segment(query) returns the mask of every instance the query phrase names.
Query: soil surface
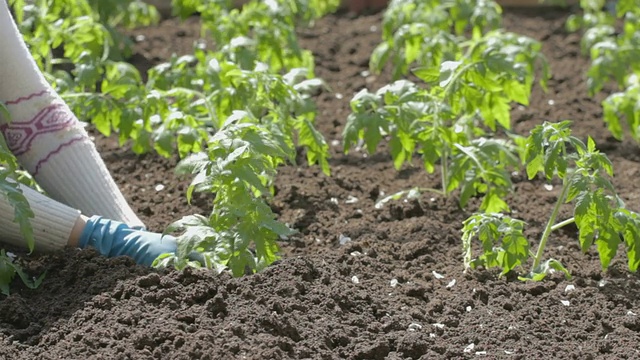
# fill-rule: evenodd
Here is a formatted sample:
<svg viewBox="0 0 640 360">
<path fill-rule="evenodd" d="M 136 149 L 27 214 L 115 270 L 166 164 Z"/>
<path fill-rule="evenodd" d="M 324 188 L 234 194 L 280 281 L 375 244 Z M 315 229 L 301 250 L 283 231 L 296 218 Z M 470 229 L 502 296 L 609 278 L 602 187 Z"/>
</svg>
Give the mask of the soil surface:
<svg viewBox="0 0 640 360">
<path fill-rule="evenodd" d="M 0 359 L 434 359 L 438 358 L 543 359 L 640 359 L 640 276 L 629 273 L 622 253 L 607 272 L 602 272 L 596 252 L 580 253 L 574 227 L 553 234 L 546 254 L 563 262 L 574 275 L 569 281 L 556 273 L 541 283 L 523 283 L 483 269 L 463 274 L 460 234 L 461 223 L 473 209 L 459 210 L 455 195 L 448 199 L 426 194 L 419 201 L 394 203 L 377 211 L 372 205 L 379 196 L 416 186 L 437 187 L 439 174 L 428 175 L 418 166 L 395 171 L 387 152 L 341 154 L 341 132 L 349 111 L 349 99 L 362 88 L 376 89 L 389 82 L 388 74 L 377 76 L 366 73 L 369 54 L 380 39 L 381 14 L 353 18 L 345 14 L 328 17 L 300 33 L 304 47 L 312 49 L 317 59 L 317 75 L 327 81 L 334 92 L 318 95 L 318 127 L 333 145 L 332 177 L 325 177 L 316 167 L 292 166 L 281 169 L 274 206 L 281 219 L 300 231 L 300 235 L 282 244 L 284 258 L 260 274 L 239 278 L 199 271 L 156 271 L 139 267 L 127 258 L 105 259 L 90 251 L 71 250 L 23 259 L 32 273 L 48 272 L 42 287 L 32 291 L 15 282 L 12 296 L 0 298 Z M 543 121 L 575 120 L 574 132 L 581 137 L 591 134 L 615 164 L 615 184 L 632 210 L 640 210 L 637 178 L 640 173 L 640 151 L 635 143 L 613 141 L 601 120 L 601 97 L 588 97 L 585 78 L 588 63 L 579 52 L 580 35 L 564 32 L 565 13 L 549 9 L 540 12 L 505 10 L 505 25 L 509 29 L 541 40 L 554 73 L 547 94 L 536 88 L 530 107 L 515 106 L 512 113 L 515 129 L 522 134 Z M 205 198 L 188 207 L 183 196 L 189 179 L 178 179 L 172 174 L 177 159 L 164 159 L 154 155 L 136 156 L 113 140 L 97 136 L 97 143 L 109 167 L 128 199 L 151 229 L 158 230 L 183 215 L 211 210 Z M 156 27 L 133 32 L 146 38 L 136 46 L 136 60 L 143 69 L 167 58 L 171 52 L 187 53 L 200 32 L 197 18 L 183 24 L 171 19 Z M 515 174 L 516 191 L 508 198 L 515 215 L 528 223 L 527 234 L 538 239 L 560 189 Z M 569 217 L 570 208 L 564 208 L 561 217 Z M 159 183 L 167 186 L 161 191 L 154 190 Z"/>
</svg>

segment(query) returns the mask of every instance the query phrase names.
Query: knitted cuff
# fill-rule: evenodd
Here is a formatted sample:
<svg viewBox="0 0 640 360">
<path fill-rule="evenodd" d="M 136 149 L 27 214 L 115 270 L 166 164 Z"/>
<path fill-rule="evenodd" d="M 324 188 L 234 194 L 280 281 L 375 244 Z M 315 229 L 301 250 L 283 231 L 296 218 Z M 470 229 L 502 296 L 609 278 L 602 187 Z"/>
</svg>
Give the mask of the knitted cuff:
<svg viewBox="0 0 640 360">
<path fill-rule="evenodd" d="M 64 248 L 68 244 L 69 237 L 77 219 L 80 215 L 79 211 L 49 198 L 34 190 L 28 187 L 20 185 L 21 189 L 28 201 L 35 216 L 31 220 L 35 242 L 35 251 L 42 252 L 48 252 Z M 26 248 L 27 244 L 20 230 L 20 226 L 14 220 L 14 209 L 4 196 L 0 196 L 0 241 L 19 247 Z"/>
</svg>

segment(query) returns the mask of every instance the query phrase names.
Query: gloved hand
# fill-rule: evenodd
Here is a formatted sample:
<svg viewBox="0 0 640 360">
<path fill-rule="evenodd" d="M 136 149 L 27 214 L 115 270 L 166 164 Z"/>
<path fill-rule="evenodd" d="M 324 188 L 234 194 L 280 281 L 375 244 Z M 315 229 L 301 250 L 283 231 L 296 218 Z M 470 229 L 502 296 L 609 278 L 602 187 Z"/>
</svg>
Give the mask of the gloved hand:
<svg viewBox="0 0 640 360">
<path fill-rule="evenodd" d="M 99 216 L 93 216 L 87 222 L 86 226 L 80 236 L 79 243 L 80 248 L 92 247 L 97 249 L 100 254 L 109 257 L 114 257 L 124 255 L 131 257 L 139 264 L 147 266 L 151 266 L 154 260 L 160 255 L 164 253 L 175 253 L 177 249 L 177 243 L 173 236 L 139 230 L 131 227 L 124 223 L 103 218 Z"/>
</svg>

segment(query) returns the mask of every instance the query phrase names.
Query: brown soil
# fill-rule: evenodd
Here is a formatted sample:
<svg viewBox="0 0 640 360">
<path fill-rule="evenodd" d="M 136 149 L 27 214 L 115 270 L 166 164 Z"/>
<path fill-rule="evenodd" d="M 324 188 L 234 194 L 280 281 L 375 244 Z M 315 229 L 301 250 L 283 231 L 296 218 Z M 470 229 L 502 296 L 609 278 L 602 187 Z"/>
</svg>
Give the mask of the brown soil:
<svg viewBox="0 0 640 360">
<path fill-rule="evenodd" d="M 447 199 L 425 194 L 420 201 L 393 204 L 377 211 L 372 207 L 378 195 L 418 186 L 437 186 L 439 174 L 427 175 L 418 167 L 395 171 L 386 153 L 342 155 L 339 146 L 333 146 L 332 177 L 324 177 L 316 167 L 296 166 L 282 168 L 277 185 L 277 195 L 273 205 L 283 220 L 302 232 L 299 236 L 282 245 L 286 257 L 260 274 L 236 279 L 203 271 L 155 271 L 134 266 L 130 259 L 103 259 L 91 251 L 71 251 L 28 259 L 28 266 L 35 274 L 47 269 L 46 280 L 38 290 L 27 290 L 16 281 L 12 296 L 0 298 L 0 358 L 13 359 L 426 359 L 438 358 L 575 359 L 640 359 L 640 277 L 627 271 L 624 258 L 620 255 L 607 273 L 601 272 L 596 253 L 581 254 L 572 227 L 554 234 L 547 255 L 563 262 L 575 276 L 569 281 L 557 274 L 540 283 L 526 283 L 499 277 L 496 271 L 476 271 L 463 275 L 460 239 L 461 222 L 470 214 L 457 208 L 455 197 Z M 634 143 L 613 141 L 603 125 L 599 100 L 587 96 L 584 76 L 588 63 L 579 55 L 579 35 L 565 33 L 563 25 L 567 14 L 547 10 L 538 13 L 506 11 L 506 28 L 542 40 L 554 74 L 548 94 L 536 88 L 530 108 L 513 108 L 514 129 L 523 133 L 545 120 L 575 119 L 575 133 L 582 137 L 590 133 L 615 164 L 615 184 L 631 209 L 640 210 L 640 201 L 636 178 L 640 173 L 640 152 Z M 319 127 L 329 142 L 340 141 L 352 94 L 365 87 L 376 89 L 390 81 L 388 76 L 363 76 L 371 50 L 380 41 L 380 14 L 356 18 L 332 15 L 302 33 L 303 43 L 317 57 L 317 74 L 329 83 L 334 92 L 319 95 Z M 178 179 L 171 173 L 177 159 L 166 160 L 154 155 L 135 156 L 111 139 L 98 138 L 99 148 L 118 182 L 151 229 L 161 230 L 171 221 L 194 212 L 207 213 L 208 204 L 204 199 L 191 208 L 182 199 L 188 179 Z M 170 51 L 187 52 L 199 32 L 197 20 L 181 24 L 169 19 L 159 27 L 135 31 L 148 39 L 138 45 L 136 58 L 148 66 L 164 59 Z M 516 216 L 528 222 L 528 235 L 537 238 L 557 196 L 558 187 L 548 192 L 540 181 L 529 182 L 517 174 L 515 192 L 509 199 Z M 340 246 L 340 235 L 352 240 Z M 166 185 L 165 191 L 154 190 L 158 183 Z"/>
</svg>

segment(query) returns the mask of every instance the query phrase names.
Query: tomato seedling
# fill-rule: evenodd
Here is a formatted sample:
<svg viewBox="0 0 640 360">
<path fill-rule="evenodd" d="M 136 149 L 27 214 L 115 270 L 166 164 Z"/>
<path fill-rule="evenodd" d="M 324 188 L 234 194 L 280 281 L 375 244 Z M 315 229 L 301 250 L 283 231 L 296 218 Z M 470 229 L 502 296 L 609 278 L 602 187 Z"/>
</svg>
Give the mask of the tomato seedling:
<svg viewBox="0 0 640 360">
<path fill-rule="evenodd" d="M 510 113 L 512 101 L 528 105 L 537 66 L 541 64 L 542 72 L 540 83 L 545 89 L 549 73 L 548 65 L 540 50 L 540 44 L 529 38 L 496 30 L 459 46 L 459 50 L 466 49 L 454 61 L 448 60 L 436 67 L 418 67 L 414 73 L 427 84 L 424 88 L 405 80 L 399 80 L 372 93 L 362 89 L 351 101 L 352 111 L 343 132 L 345 153 L 363 140 L 369 152 L 374 152 L 383 137 L 388 136 L 395 167 L 399 169 L 404 163 L 411 162 L 416 151 L 420 153 L 426 172 L 433 173 L 437 164 L 441 166 L 441 191 L 434 190 L 446 196 L 461 187 L 460 205 L 464 207 L 472 196 L 483 193 L 482 210 L 492 212 L 508 210 L 508 205 L 500 199 L 511 189 L 509 170 L 518 166 L 517 147 L 508 141 L 496 141 L 483 138 L 487 131 L 496 132 L 499 128 L 509 130 L 511 126 Z M 383 199 L 382 203 L 399 196 L 395 194 Z"/>
<path fill-rule="evenodd" d="M 445 61 L 454 60 L 458 51 L 458 44 L 466 39 L 462 36 L 470 29 L 474 39 L 480 38 L 485 31 L 499 29 L 502 23 L 501 8 L 493 1 L 452 0 L 440 1 L 428 1 L 405 0 L 401 1 L 391 1 L 383 16 L 382 34 L 383 42 L 377 46 L 371 57 L 370 64 L 371 70 L 377 73 L 382 71 L 387 63 L 391 62 L 393 66 L 393 78 L 398 79 L 409 72 L 409 67 L 415 62 L 420 66 L 436 66 Z"/>
<path fill-rule="evenodd" d="M 562 271 L 568 277 L 570 272 L 554 258 L 543 261 L 545 246 L 552 232 L 574 222 L 579 232 L 578 241 L 584 253 L 595 243 L 600 259 L 602 269 L 607 270 L 621 243 L 626 245 L 629 270 L 636 272 L 640 263 L 640 238 L 638 214 L 625 208 L 624 204 L 615 191 L 610 179 L 613 175 L 612 165 L 608 158 L 597 150 L 594 140 L 589 137 L 587 144 L 571 135 L 569 120 L 558 123 L 545 123 L 534 128 L 527 140 L 526 170 L 530 180 L 541 174 L 548 180 L 555 177 L 562 180 L 562 189 L 541 236 L 536 253 L 529 252 L 530 242 L 523 234 L 524 222 L 501 214 L 474 214 L 463 223 L 462 237 L 465 267 L 500 267 L 505 274 L 526 263 L 532 257 L 531 271 L 519 278 L 529 280 L 542 280 L 552 269 Z M 573 217 L 557 222 L 561 206 L 566 203 L 574 203 Z M 481 255 L 474 257 L 472 242 L 475 238 L 482 243 Z"/>
</svg>

